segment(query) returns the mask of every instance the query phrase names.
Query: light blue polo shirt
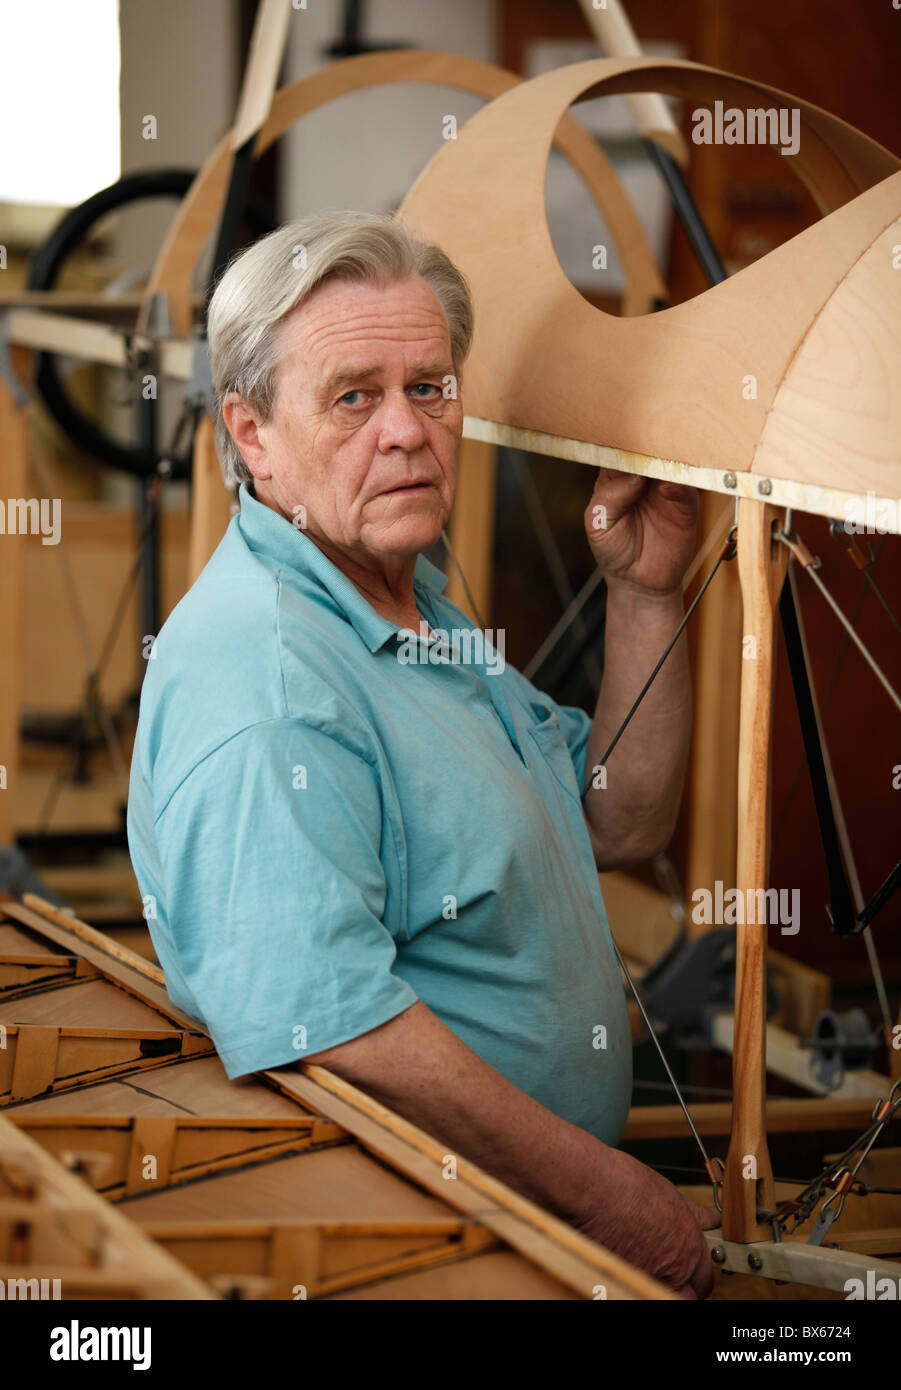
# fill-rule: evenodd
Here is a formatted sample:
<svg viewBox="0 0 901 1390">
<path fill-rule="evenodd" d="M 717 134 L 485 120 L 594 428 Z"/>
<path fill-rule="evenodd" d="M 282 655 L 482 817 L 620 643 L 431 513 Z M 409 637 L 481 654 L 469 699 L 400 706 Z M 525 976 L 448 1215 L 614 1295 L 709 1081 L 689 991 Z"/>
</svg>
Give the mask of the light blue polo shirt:
<svg viewBox="0 0 901 1390">
<path fill-rule="evenodd" d="M 162 627 L 147 666 L 132 766 L 127 825 L 130 850 L 151 934 L 173 1002 L 209 1029 L 229 1077 L 296 1062 L 382 1025 L 419 999 L 486 1061 L 543 1105 L 609 1143 L 619 1142 L 631 1098 L 631 1041 L 626 1005 L 580 800 L 590 720 L 581 709 L 559 706 L 501 660 L 499 649 L 412 639 L 376 611 L 303 532 L 248 493 L 240 488 L 240 509 L 205 569 Z M 434 631 L 471 630 L 471 621 L 443 597 L 444 576 L 420 555 L 413 580 L 418 608 Z"/>
</svg>

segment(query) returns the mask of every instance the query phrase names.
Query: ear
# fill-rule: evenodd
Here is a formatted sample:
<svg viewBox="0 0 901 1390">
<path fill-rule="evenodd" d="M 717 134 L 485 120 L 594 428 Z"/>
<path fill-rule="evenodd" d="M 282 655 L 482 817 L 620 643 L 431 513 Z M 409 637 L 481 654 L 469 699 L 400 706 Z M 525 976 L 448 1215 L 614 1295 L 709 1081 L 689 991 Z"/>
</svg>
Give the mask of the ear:
<svg viewBox="0 0 901 1390">
<path fill-rule="evenodd" d="M 243 460 L 255 478 L 267 479 L 272 476 L 267 449 L 261 434 L 262 422 L 257 414 L 241 395 L 236 392 L 229 392 L 221 403 L 224 422 Z"/>
</svg>

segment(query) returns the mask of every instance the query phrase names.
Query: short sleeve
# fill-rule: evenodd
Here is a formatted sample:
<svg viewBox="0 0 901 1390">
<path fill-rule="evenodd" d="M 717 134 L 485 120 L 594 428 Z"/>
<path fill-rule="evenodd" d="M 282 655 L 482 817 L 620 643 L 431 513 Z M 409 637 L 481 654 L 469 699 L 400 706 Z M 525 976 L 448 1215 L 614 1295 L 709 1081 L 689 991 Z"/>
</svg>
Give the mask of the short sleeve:
<svg viewBox="0 0 901 1390">
<path fill-rule="evenodd" d="M 294 719 L 278 718 L 246 728 L 194 767 L 156 818 L 155 831 L 164 884 L 166 927 L 157 950 L 166 975 L 182 985 L 194 1005 L 188 1009 L 207 1026 L 230 1078 L 256 1070 L 292 1063 L 370 1031 L 417 1002 L 413 989 L 391 971 L 396 955 L 395 940 L 384 923 L 387 878 L 379 855 L 382 836 L 381 796 L 373 766 L 339 741 Z"/>
<path fill-rule="evenodd" d="M 511 665 L 505 669 L 510 676 L 519 698 L 531 705 L 539 705 L 556 714 L 560 724 L 560 729 L 571 756 L 579 789 L 584 792 L 586 781 L 587 748 L 592 722 L 591 717 L 579 707 L 559 704 L 550 696 L 536 687 L 524 676 Z"/>
</svg>

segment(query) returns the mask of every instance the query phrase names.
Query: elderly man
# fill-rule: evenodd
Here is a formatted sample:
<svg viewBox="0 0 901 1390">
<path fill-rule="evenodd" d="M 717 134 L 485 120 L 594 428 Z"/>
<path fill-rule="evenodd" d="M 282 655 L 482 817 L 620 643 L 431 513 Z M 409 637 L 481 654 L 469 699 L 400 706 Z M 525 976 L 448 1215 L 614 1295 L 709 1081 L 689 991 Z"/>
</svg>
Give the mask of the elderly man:
<svg viewBox="0 0 901 1390">
<path fill-rule="evenodd" d="M 656 853 L 670 838 L 684 772 L 690 701 L 686 654 L 681 642 L 619 745 L 606 787 L 591 772 L 682 614 L 680 581 L 694 545 L 696 494 L 615 474 L 600 476 L 585 514 L 589 542 L 608 583 L 605 673 L 595 717 L 558 705 L 488 650 L 458 639 L 472 624 L 442 596 L 444 577 L 421 553 L 438 540 L 453 506 L 463 412 L 458 385 L 473 331 L 466 282 L 440 249 L 418 243 L 393 216 L 344 213 L 310 218 L 277 231 L 241 255 L 222 277 L 209 311 L 219 450 L 228 483 L 239 483 L 240 509 L 207 567 L 159 632 L 144 682 L 129 801 L 129 845 L 170 997 L 209 1029 L 229 1076 L 316 1060 L 361 1087 L 518 1190 L 688 1296 L 705 1296 L 712 1282 L 702 1229 L 717 1221 L 653 1172 L 616 1149 L 630 1104 L 631 1050 L 627 1011 L 596 872 Z"/>
</svg>

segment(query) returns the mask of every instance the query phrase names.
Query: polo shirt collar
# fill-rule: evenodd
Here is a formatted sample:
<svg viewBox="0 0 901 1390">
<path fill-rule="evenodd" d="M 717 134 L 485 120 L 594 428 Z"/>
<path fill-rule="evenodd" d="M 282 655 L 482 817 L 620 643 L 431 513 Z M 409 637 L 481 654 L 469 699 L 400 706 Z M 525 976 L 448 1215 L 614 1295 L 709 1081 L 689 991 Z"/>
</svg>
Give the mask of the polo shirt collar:
<svg viewBox="0 0 901 1390">
<path fill-rule="evenodd" d="M 325 555 L 311 539 L 279 513 L 261 502 L 249 492 L 247 481 L 242 481 L 239 490 L 240 512 L 237 525 L 251 551 L 264 554 L 279 564 L 289 567 L 314 585 L 328 592 L 339 610 L 351 624 L 370 651 L 377 652 L 387 641 L 395 639 L 399 631 L 396 625 L 375 611 L 355 586 Z M 417 557 L 413 584 L 440 596 L 446 586 L 447 577 L 422 554 Z"/>
</svg>

